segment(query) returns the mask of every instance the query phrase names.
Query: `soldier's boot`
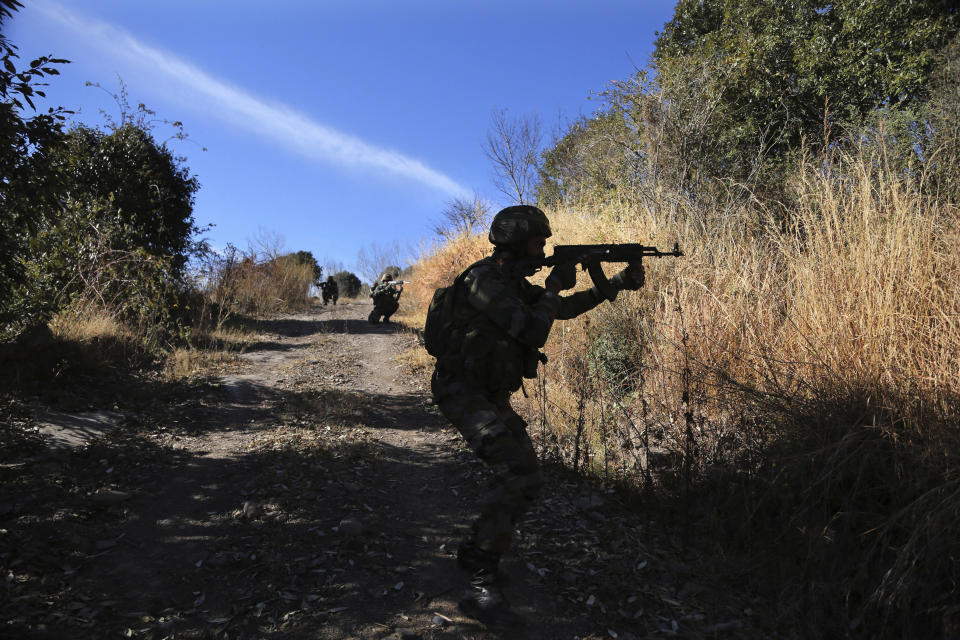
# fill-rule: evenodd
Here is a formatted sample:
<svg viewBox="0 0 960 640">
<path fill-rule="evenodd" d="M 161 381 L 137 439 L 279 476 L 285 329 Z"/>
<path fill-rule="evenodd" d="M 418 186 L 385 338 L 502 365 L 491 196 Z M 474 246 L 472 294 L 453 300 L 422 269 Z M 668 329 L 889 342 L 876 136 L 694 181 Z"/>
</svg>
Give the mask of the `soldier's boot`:
<svg viewBox="0 0 960 640">
<path fill-rule="evenodd" d="M 525 625 L 525 620 L 511 608 L 498 583 L 495 570 L 485 569 L 475 573 L 471 581 L 470 586 L 464 598 L 459 601 L 458 606 L 459 610 L 466 615 L 477 620 L 490 627 L 502 629 L 518 628 Z"/>
</svg>

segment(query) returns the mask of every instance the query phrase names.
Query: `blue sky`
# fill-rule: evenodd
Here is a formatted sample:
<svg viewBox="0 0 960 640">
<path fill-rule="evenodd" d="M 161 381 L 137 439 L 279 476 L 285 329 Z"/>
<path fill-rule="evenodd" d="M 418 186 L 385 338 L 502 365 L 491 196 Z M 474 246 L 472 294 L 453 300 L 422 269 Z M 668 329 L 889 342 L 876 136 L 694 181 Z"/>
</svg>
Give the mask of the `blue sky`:
<svg viewBox="0 0 960 640">
<path fill-rule="evenodd" d="M 213 245 L 246 248 L 250 240 L 265 235 L 281 239 L 286 249 L 311 251 L 321 264 L 336 261 L 355 271 L 359 249 L 395 244 L 414 249 L 431 236 L 430 226 L 451 198 L 479 194 L 498 208 L 511 203 L 494 189 L 483 146 L 494 109 L 506 109 L 510 116 L 538 113 L 548 136 L 563 122 L 593 111 L 599 103 L 588 96 L 647 63 L 656 33 L 672 16 L 674 1 L 582 0 L 258 0 L 85 0 L 81 1 L 25 0 L 25 6 L 5 24 L 5 35 L 18 47 L 23 61 L 46 53 L 71 60 L 51 82 L 42 108 L 59 105 L 79 112 L 73 118 L 92 125 L 103 124 L 102 108 L 116 118 L 120 111 L 108 93 L 85 85 L 89 80 L 115 93 L 123 79 L 132 105 L 142 101 L 164 119 L 181 121 L 192 142 L 169 142 L 201 184 L 195 203 L 196 223 L 216 225 L 207 235 Z"/>
</svg>

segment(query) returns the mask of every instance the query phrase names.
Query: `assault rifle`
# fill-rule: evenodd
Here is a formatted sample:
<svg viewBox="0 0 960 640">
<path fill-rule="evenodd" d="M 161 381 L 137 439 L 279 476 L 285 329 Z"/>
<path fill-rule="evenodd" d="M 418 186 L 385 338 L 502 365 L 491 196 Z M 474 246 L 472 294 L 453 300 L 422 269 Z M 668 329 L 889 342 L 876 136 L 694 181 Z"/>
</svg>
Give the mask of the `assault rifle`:
<svg viewBox="0 0 960 640">
<path fill-rule="evenodd" d="M 522 268 L 538 270 L 544 267 L 551 267 L 563 264 L 580 264 L 583 269 L 588 271 L 595 286 L 609 300 L 616 298 L 616 292 L 612 287 L 602 268 L 604 262 L 642 262 L 644 257 L 660 258 L 667 257 L 682 257 L 684 254 L 676 242 L 672 251 L 662 251 L 655 247 L 636 243 L 604 244 L 558 245 L 554 246 L 552 255 L 541 258 L 524 258 L 512 261 L 516 268 Z"/>
<path fill-rule="evenodd" d="M 411 283 L 413 281 L 395 280 L 389 280 L 391 281 L 387 281 L 383 282 L 383 284 L 390 285 L 403 285 Z"/>
</svg>

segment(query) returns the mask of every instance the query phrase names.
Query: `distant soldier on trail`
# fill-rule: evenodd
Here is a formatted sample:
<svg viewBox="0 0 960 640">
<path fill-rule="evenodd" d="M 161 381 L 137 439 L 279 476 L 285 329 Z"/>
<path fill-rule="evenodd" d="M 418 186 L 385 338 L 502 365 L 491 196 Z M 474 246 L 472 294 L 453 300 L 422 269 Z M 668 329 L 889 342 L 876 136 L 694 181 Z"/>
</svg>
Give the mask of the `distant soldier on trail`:
<svg viewBox="0 0 960 640">
<path fill-rule="evenodd" d="M 370 295 L 373 300 L 374 308 L 368 316 L 368 322 L 375 324 L 380 322 L 389 323 L 390 317 L 399 309 L 399 299 L 403 290 L 403 282 L 394 281 L 392 273 L 385 272 L 374 286 Z"/>
<path fill-rule="evenodd" d="M 459 603 L 460 611 L 488 625 L 514 628 L 524 622 L 511 608 L 501 590 L 498 570 L 501 557 L 509 549 L 516 525 L 539 493 L 543 480 L 536 452 L 527 433 L 525 421 L 510 406 L 510 395 L 521 387 L 522 379 L 535 377 L 539 362 L 546 361 L 541 352 L 555 319 L 570 319 L 590 310 L 608 298 L 597 286 L 562 297 L 559 293 L 576 285 L 575 264 L 560 264 L 554 267 L 541 288 L 525 279 L 537 270 L 528 266 L 533 261 L 544 258 L 545 239 L 552 234 L 547 216 L 535 206 L 523 205 L 505 208 L 493 218 L 488 238 L 495 247 L 492 255 L 470 266 L 444 294 L 452 311 L 449 326 L 445 326 L 440 346 L 433 339 L 427 348 L 437 359 L 431 387 L 437 408 L 460 432 L 476 455 L 493 469 L 493 480 L 480 505 L 479 514 L 457 552 L 457 564 L 472 575 L 469 591 Z M 637 261 L 607 280 L 608 291 L 637 290 L 644 284 L 643 265 Z"/>
<path fill-rule="evenodd" d="M 326 306 L 331 299 L 333 303 L 336 306 L 339 295 L 339 289 L 336 281 L 332 275 L 330 275 L 325 282 L 321 283 L 321 288 L 323 305 Z"/>
</svg>

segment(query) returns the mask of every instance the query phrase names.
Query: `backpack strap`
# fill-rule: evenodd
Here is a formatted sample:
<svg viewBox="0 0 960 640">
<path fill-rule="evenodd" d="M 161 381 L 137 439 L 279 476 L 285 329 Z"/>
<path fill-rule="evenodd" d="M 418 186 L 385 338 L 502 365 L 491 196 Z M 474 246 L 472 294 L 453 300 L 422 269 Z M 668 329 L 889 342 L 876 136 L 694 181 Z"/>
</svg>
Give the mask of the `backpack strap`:
<svg viewBox="0 0 960 640">
<path fill-rule="evenodd" d="M 471 264 L 458 275 L 451 286 L 452 287 L 451 291 L 455 293 L 457 288 L 465 279 L 467 275 L 471 270 L 487 260 L 489 258 L 484 258 Z"/>
</svg>

